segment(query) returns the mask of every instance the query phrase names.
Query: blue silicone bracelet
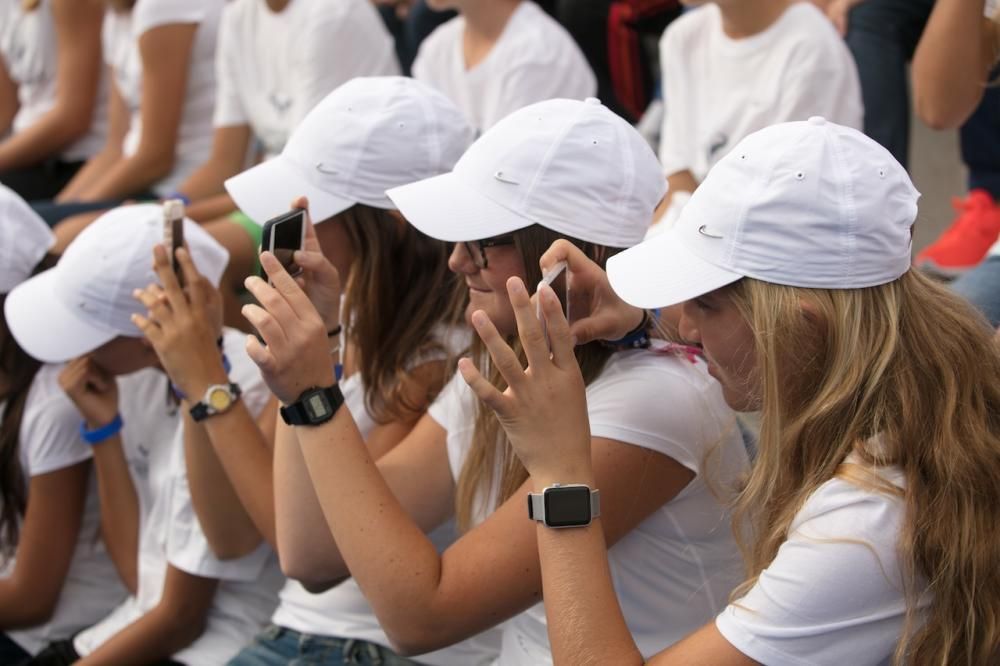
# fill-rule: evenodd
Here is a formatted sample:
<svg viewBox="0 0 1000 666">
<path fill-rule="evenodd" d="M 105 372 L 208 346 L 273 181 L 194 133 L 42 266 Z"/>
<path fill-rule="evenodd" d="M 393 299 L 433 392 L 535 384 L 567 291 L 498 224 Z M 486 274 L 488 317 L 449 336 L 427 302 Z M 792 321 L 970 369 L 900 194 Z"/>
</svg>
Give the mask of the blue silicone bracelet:
<svg viewBox="0 0 1000 666">
<path fill-rule="evenodd" d="M 80 426 L 80 435 L 85 442 L 91 445 L 96 445 L 118 434 L 121 430 L 123 426 L 123 421 L 120 413 L 107 425 L 88 431 L 86 421 L 82 422 Z"/>
</svg>

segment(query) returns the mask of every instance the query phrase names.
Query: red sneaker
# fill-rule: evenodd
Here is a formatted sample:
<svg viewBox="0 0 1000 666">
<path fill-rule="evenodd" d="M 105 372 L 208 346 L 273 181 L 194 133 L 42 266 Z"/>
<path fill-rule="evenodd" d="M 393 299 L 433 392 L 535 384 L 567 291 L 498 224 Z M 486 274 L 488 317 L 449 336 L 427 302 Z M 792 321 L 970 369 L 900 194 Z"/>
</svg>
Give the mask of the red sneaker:
<svg viewBox="0 0 1000 666">
<path fill-rule="evenodd" d="M 919 267 L 947 276 L 955 276 L 979 264 L 1000 235 L 1000 205 L 994 202 L 988 191 L 977 189 L 971 191 L 965 200 L 953 198 L 953 205 L 959 215 L 949 228 L 945 230 L 937 240 L 918 254 L 915 264 Z"/>
</svg>

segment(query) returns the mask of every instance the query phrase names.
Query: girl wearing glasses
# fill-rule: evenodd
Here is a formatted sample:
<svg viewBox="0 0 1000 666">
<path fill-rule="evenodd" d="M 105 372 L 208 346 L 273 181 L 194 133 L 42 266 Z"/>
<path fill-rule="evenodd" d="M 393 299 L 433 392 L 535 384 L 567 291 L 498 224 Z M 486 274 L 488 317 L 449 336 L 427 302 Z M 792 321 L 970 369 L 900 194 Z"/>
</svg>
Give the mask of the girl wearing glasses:
<svg viewBox="0 0 1000 666">
<path fill-rule="evenodd" d="M 338 408 L 339 386 L 323 362 L 322 320 L 306 296 L 268 253 L 261 258 L 274 286 L 253 278 L 248 285 L 263 306 L 245 310 L 268 346 L 248 339 L 249 351 L 287 411 L 305 406 L 314 418 L 294 430 L 329 532 L 338 547 L 321 552 L 324 576 L 352 574 L 397 650 L 418 655 L 503 624 L 500 665 L 550 663 L 534 527 L 525 518 L 525 493 L 532 483 L 492 411 L 477 406 L 474 395 L 457 374 L 406 439 L 374 465 L 347 410 Z M 612 568 L 629 622 L 647 651 L 658 651 L 718 612 L 739 577 L 741 565 L 728 523 L 725 499 L 733 482 L 746 470 L 747 457 L 732 415 L 701 361 L 672 348 L 659 355 L 650 350 L 644 325 L 616 343 L 591 342 L 575 349 L 587 389 L 594 461 L 604 496 L 599 510 L 611 548 Z M 432 236 L 456 243 L 448 264 L 464 281 L 470 299 L 466 318 L 480 319 L 484 311 L 496 325 L 495 335 L 513 342 L 518 332 L 505 283 L 514 276 L 533 286 L 541 279 L 538 260 L 551 242 L 564 237 L 599 264 L 641 239 L 665 188 L 656 159 L 639 134 L 596 101 L 551 100 L 515 112 L 478 139 L 450 173 L 387 192 L 412 225 Z M 440 555 L 424 534 L 454 516 L 463 535 Z M 500 363 L 491 364 L 481 343 L 470 354 L 483 373 L 498 383 Z M 282 545 L 282 557 L 311 547 L 306 537 Z M 538 360 L 518 349 L 504 362 L 533 364 Z M 648 618 L 671 618 L 667 632 Z M 560 508 L 553 506 L 545 520 L 559 521 Z M 554 442 L 564 434 L 554 429 L 547 434 Z"/>
</svg>

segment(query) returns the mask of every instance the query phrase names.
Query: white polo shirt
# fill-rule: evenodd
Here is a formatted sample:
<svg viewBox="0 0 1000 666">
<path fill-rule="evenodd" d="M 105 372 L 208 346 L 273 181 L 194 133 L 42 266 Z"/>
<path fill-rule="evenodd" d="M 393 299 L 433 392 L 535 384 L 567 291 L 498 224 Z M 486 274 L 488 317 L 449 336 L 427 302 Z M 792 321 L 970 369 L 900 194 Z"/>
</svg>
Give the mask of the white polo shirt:
<svg viewBox="0 0 1000 666">
<path fill-rule="evenodd" d="M 159 604 L 168 564 L 193 575 L 220 580 L 203 633 L 190 645 L 172 657 L 187 664 L 223 664 L 255 636 L 277 604 L 277 592 L 284 580 L 275 555 L 267 544 L 241 559 L 222 561 L 214 556 L 195 514 L 186 475 L 183 446 L 183 420 L 177 409 L 167 401 L 168 377 L 158 370 L 148 369 L 118 379 L 123 423 L 122 440 L 128 465 L 140 502 L 140 548 L 137 592 L 97 625 L 79 634 L 74 641 L 75 650 L 84 657 Z M 231 380 L 242 386 L 242 399 L 252 414 L 257 415 L 271 398 L 269 392 L 253 362 L 245 354 L 243 333 L 230 329 L 225 332 L 225 351 L 232 365 Z"/>
<path fill-rule="evenodd" d="M 817 114 L 837 123 L 861 130 L 863 118 L 860 84 L 856 64 L 848 49 L 828 19 L 810 2 L 791 3 L 778 20 L 761 33 L 742 39 L 732 39 L 723 32 L 721 12 L 716 4 L 710 2 L 681 16 L 668 27 L 659 43 L 665 108 L 659 155 L 666 176 L 687 169 L 701 183 L 711 166 L 749 134 L 778 122 L 805 120 Z"/>
<path fill-rule="evenodd" d="M 508 114 L 530 104 L 554 98 L 564 98 L 582 100 L 596 95 L 597 87 L 596 79 L 585 57 L 569 33 L 557 22 L 533 2 L 523 1 L 512 14 L 500 37 L 484 60 L 471 69 L 467 69 L 463 51 L 465 18 L 460 15 L 438 27 L 421 45 L 413 66 L 413 77 L 439 90 L 453 101 L 477 130 L 485 131 Z"/>
<path fill-rule="evenodd" d="M 804 666 L 808 664 L 850 664 L 858 666 L 888 666 L 905 622 L 906 602 L 903 593 L 902 565 L 898 544 L 905 516 L 904 498 L 860 487 L 844 479 L 834 478 L 820 486 L 809 498 L 793 520 L 788 537 L 773 560 L 745 596 L 733 602 L 716 620 L 716 627 L 732 645 L 751 658 L 771 666 Z M 904 486 L 902 470 L 893 467 L 880 470 L 881 477 L 899 489 Z M 931 600 L 925 596 L 918 604 L 924 608 Z"/>
<path fill-rule="evenodd" d="M 122 148 L 126 155 L 135 155 L 141 140 L 142 65 L 138 43 L 143 34 L 155 28 L 175 24 L 198 24 L 190 56 L 184 100 L 177 135 L 174 166 L 171 172 L 151 188 L 158 194 L 168 195 L 210 156 L 213 135 L 212 120 L 215 103 L 215 56 L 217 36 L 224 0 L 138 0 L 130 13 L 118 13 L 110 10 L 106 13 L 102 36 L 105 62 L 112 68 L 114 84 L 124 100 L 129 112 L 129 129 Z"/>
<path fill-rule="evenodd" d="M 614 440 L 664 454 L 696 473 L 695 478 L 671 501 L 661 506 L 614 545 L 608 554 L 612 578 L 628 627 L 644 657 L 649 658 L 711 620 L 726 605 L 730 591 L 743 579 L 742 561 L 732 535 L 730 513 L 721 499 L 748 467 L 748 459 L 734 415 L 725 404 L 719 385 L 709 377 L 703 363 L 642 350 L 613 353 L 600 376 L 587 387 L 587 403 L 592 437 Z M 447 447 L 452 474 L 457 481 L 472 441 L 477 399 L 458 373 L 428 412 L 448 432 Z M 510 619 L 502 626 L 503 642 L 499 666 L 534 666 L 553 663 L 543 602 Z M 496 506 L 496 498 L 483 498 L 478 522 L 484 521 Z"/>
<path fill-rule="evenodd" d="M 223 12 L 216 63 L 218 90 L 214 119 L 214 127 L 249 125 L 263 147 L 265 159 L 278 155 L 300 120 L 325 96 L 340 85 L 357 76 L 387 76 L 400 74 L 393 41 L 377 11 L 369 0 L 293 0 L 279 14 L 270 10 L 264 0 L 231 0 Z"/>
</svg>

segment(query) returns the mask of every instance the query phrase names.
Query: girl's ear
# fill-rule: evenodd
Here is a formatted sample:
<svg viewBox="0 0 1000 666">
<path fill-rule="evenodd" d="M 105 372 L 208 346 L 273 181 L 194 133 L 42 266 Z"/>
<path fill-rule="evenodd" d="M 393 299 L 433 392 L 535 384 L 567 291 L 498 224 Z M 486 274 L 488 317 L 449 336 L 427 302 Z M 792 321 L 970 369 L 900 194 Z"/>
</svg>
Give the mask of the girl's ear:
<svg viewBox="0 0 1000 666">
<path fill-rule="evenodd" d="M 804 298 L 799 298 L 799 306 L 802 313 L 807 322 L 818 329 L 826 323 L 826 319 L 823 315 L 819 307 L 813 302 Z"/>
</svg>

